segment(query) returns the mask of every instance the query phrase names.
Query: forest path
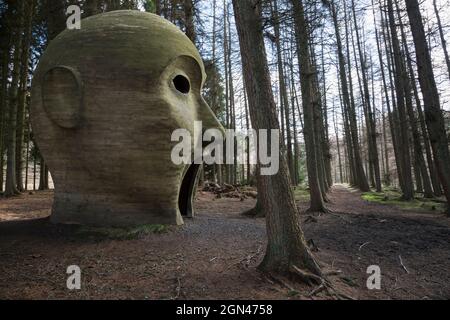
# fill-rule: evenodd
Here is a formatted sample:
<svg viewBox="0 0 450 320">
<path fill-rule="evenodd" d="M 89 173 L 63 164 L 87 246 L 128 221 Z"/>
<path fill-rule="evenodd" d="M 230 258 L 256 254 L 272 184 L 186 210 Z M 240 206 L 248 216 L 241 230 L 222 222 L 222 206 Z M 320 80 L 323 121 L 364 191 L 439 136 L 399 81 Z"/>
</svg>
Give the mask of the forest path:
<svg viewBox="0 0 450 320">
<path fill-rule="evenodd" d="M 441 298 L 450 298 L 450 276 L 448 270 L 450 263 L 450 226 L 449 219 L 443 214 L 415 211 L 407 211 L 391 206 L 366 201 L 361 198 L 361 192 L 352 189 L 345 185 L 334 185 L 329 195 L 329 208 L 334 213 L 320 216 L 317 223 L 305 223 L 304 229 L 307 236 L 312 238 L 320 250 L 317 254 L 321 259 L 344 271 L 345 281 L 362 289 L 366 286 L 367 274 L 367 267 L 374 265 L 380 266 L 382 279 L 381 290 L 359 291 L 360 297 L 381 298 L 408 298 L 412 299 Z"/>
<path fill-rule="evenodd" d="M 53 192 L 37 192 L 32 195 L 24 194 L 17 198 L 0 199 L 0 298 L 36 298 L 129 299 L 299 299 L 306 298 L 312 288 L 293 283 L 296 291 L 291 291 L 284 286 L 270 281 L 256 269 L 264 254 L 266 239 L 265 220 L 243 217 L 241 213 L 254 206 L 255 201 L 224 198 L 218 199 L 210 193 L 200 191 L 196 204 L 198 215 L 181 227 L 176 227 L 163 234 L 148 234 L 137 239 L 125 240 L 80 236 L 73 227 L 53 225 L 48 220 L 53 200 Z M 367 299 L 375 298 L 398 299 L 450 298 L 450 282 L 448 268 L 450 264 L 450 232 L 449 219 L 435 213 L 406 212 L 399 209 L 362 200 L 359 193 L 342 185 L 332 187 L 329 206 L 335 213 L 316 216 L 317 222 L 309 222 L 306 213 L 301 214 L 306 240 L 313 240 L 320 251 L 314 253 L 322 264 L 344 271 L 342 275 L 332 278 L 338 288 L 356 298 Z M 66 287 L 66 267 L 73 264 L 79 265 L 82 271 L 82 291 L 69 291 Z M 368 290 L 366 285 L 368 265 L 379 265 L 381 270 L 381 290 Z M 298 202 L 301 213 L 306 210 L 308 203 Z"/>
</svg>

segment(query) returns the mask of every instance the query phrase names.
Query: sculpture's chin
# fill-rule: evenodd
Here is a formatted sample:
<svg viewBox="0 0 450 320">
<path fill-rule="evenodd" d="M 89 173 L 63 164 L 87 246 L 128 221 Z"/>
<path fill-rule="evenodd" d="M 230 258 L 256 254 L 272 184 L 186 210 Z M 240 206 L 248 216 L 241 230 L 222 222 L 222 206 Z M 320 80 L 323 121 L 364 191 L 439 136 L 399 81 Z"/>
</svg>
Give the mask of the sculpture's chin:
<svg viewBox="0 0 450 320">
<path fill-rule="evenodd" d="M 185 174 L 182 181 L 179 193 L 178 203 L 180 212 L 183 217 L 193 217 L 194 213 L 194 209 L 193 205 L 195 193 L 195 189 L 197 180 L 197 177 L 199 173 L 200 165 L 198 164 L 191 164 Z"/>
</svg>

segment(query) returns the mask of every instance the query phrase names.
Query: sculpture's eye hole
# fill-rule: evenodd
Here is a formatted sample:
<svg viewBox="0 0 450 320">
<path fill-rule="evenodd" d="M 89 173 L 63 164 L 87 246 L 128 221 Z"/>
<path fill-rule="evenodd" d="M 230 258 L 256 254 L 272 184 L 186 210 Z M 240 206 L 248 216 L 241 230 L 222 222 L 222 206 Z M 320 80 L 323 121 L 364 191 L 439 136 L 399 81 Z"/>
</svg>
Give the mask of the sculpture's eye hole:
<svg viewBox="0 0 450 320">
<path fill-rule="evenodd" d="M 189 93 L 190 89 L 190 85 L 189 81 L 185 76 L 181 75 L 177 75 L 173 80 L 173 83 L 176 89 L 180 92 L 184 94 L 185 94 Z"/>
</svg>

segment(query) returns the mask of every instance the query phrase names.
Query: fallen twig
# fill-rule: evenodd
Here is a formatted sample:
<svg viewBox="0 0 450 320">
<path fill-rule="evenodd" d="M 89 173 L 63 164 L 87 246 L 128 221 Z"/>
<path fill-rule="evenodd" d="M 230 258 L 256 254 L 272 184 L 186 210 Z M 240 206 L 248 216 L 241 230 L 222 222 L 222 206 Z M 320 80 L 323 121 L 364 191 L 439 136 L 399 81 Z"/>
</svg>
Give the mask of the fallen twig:
<svg viewBox="0 0 450 320">
<path fill-rule="evenodd" d="M 400 264 L 406 272 L 408 275 L 409 273 L 409 271 L 408 270 L 403 263 L 401 256 L 399 254 L 399 258 Z"/>
<path fill-rule="evenodd" d="M 257 250 L 253 255 L 249 255 L 245 258 L 244 258 L 238 263 L 242 263 L 245 259 L 246 260 L 246 264 L 243 265 L 246 267 L 248 267 L 250 264 L 252 259 L 261 253 L 262 246 L 260 245 Z"/>
<path fill-rule="evenodd" d="M 298 267 L 294 265 L 291 265 L 290 267 L 290 271 L 299 277 L 304 282 L 310 284 L 314 283 L 312 282 L 319 284 L 323 282 L 325 280 L 321 277 L 316 275 L 305 270 L 303 270 Z"/>
<path fill-rule="evenodd" d="M 309 223 L 313 222 L 311 223 L 316 223 L 318 222 L 317 218 L 316 218 L 311 215 L 309 215 L 304 221 L 305 224 Z"/>
<path fill-rule="evenodd" d="M 323 283 L 322 281 L 322 283 L 308 294 L 308 297 L 312 297 L 317 294 L 323 291 L 323 290 L 327 290 L 327 288 L 324 281 Z"/>
<path fill-rule="evenodd" d="M 362 248 L 367 245 L 371 243 L 370 241 L 368 242 L 366 242 L 359 246 L 359 250 L 360 252 Z"/>
<path fill-rule="evenodd" d="M 345 222 L 351 224 L 353 223 L 349 220 L 348 220 L 341 216 L 341 214 L 346 214 L 344 213 L 336 212 L 331 210 L 330 209 L 328 213 L 337 217 L 341 219 Z"/>
<path fill-rule="evenodd" d="M 335 276 L 339 275 L 343 273 L 342 270 L 329 270 L 331 271 L 324 272 L 325 276 Z"/>
<path fill-rule="evenodd" d="M 180 277 L 177 277 L 177 286 L 175 290 L 176 290 L 176 294 L 175 297 L 171 298 L 174 300 L 178 299 L 179 296 L 181 291 L 181 281 Z"/>
</svg>

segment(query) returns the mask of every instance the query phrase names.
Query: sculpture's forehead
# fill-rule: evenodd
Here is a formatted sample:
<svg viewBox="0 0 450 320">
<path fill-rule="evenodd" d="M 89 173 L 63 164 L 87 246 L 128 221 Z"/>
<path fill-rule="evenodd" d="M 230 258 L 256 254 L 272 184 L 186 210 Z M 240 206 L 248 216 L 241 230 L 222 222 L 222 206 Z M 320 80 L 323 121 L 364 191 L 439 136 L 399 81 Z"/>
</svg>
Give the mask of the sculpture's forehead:
<svg viewBox="0 0 450 320">
<path fill-rule="evenodd" d="M 153 14 L 126 10 L 128 11 L 116 11 L 98 15 L 82 20 L 80 30 L 66 30 L 53 40 L 41 60 L 44 69 L 60 64 L 75 67 L 82 69 L 86 66 L 92 67 L 93 63 L 107 69 L 122 68 L 138 69 L 153 73 L 160 74 L 171 61 L 180 56 L 190 56 L 197 62 L 204 76 L 204 67 L 200 56 L 196 48 L 183 32 L 165 19 Z"/>
</svg>

